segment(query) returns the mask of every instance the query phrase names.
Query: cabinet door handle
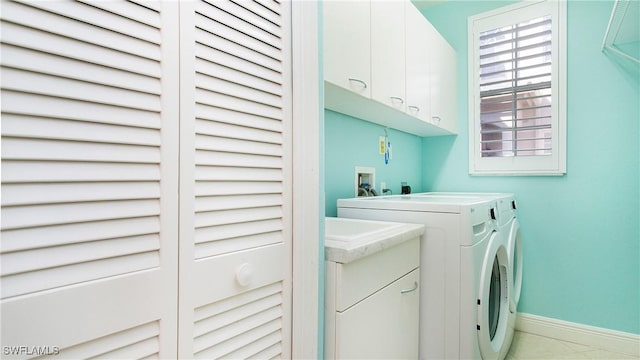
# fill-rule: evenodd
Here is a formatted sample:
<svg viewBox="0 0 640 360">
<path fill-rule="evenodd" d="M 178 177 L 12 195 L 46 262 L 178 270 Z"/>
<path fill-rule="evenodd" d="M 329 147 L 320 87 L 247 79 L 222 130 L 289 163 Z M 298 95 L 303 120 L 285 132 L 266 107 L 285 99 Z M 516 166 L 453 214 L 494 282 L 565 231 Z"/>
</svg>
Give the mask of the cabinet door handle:
<svg viewBox="0 0 640 360">
<path fill-rule="evenodd" d="M 364 81 L 359 79 L 353 78 L 348 78 L 349 81 L 356 82 L 362 85 L 366 90 L 367 86 L 367 83 Z"/>
<path fill-rule="evenodd" d="M 410 105 L 409 107 L 408 105 L 408 108 L 415 111 L 415 113 L 418 113 L 420 110 L 421 109 L 417 106 Z"/>
<path fill-rule="evenodd" d="M 390 99 L 392 100 L 396 100 L 400 102 L 400 104 L 404 104 L 404 99 L 400 97 L 391 96 Z"/>
<path fill-rule="evenodd" d="M 407 289 L 401 290 L 401 294 L 403 294 L 415 291 L 418 287 L 418 284 L 415 280 L 414 283 L 414 287 L 410 289 Z"/>
<path fill-rule="evenodd" d="M 442 119 L 438 116 L 433 116 L 432 118 L 436 124 L 439 124 L 441 120 Z"/>
</svg>

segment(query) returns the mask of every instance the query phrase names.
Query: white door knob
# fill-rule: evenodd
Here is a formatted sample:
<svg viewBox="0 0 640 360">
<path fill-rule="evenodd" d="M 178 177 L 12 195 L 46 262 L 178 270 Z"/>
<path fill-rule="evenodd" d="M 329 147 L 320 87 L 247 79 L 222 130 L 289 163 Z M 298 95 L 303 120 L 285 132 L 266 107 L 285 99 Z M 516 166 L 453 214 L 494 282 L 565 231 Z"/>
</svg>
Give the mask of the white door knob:
<svg viewBox="0 0 640 360">
<path fill-rule="evenodd" d="M 251 283 L 253 275 L 253 269 L 250 263 L 243 263 L 237 268 L 236 273 L 236 280 L 238 284 L 244 287 L 248 286 Z"/>
</svg>

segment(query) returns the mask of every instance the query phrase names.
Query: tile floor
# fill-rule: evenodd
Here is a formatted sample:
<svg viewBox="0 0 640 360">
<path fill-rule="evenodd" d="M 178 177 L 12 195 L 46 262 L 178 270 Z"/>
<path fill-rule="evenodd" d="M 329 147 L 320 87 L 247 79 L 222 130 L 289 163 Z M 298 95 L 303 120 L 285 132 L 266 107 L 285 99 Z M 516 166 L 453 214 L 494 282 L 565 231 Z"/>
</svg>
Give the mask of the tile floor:
<svg viewBox="0 0 640 360">
<path fill-rule="evenodd" d="M 537 335 L 517 331 L 514 336 L 513 342 L 509 352 L 506 357 L 506 360 L 526 359 L 609 359 L 613 360 L 618 359 L 640 359 L 640 357 L 636 357 L 624 354 L 617 353 L 594 348 L 580 344 L 562 341 Z"/>
</svg>

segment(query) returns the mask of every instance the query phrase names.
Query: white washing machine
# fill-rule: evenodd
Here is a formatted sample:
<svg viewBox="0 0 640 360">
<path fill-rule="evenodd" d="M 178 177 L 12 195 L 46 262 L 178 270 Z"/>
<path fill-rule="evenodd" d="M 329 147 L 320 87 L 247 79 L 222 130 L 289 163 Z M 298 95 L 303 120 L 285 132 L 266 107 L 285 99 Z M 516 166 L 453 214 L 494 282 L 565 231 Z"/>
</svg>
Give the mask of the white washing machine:
<svg viewBox="0 0 640 360">
<path fill-rule="evenodd" d="M 338 200 L 338 216 L 341 217 L 425 224 L 426 231 L 421 240 L 420 359 L 479 359 L 503 359 L 508 351 L 509 290 L 508 251 L 501 236 L 497 233 L 498 221 L 497 200 L 475 196 L 440 196 L 395 195 L 387 196 Z"/>
<path fill-rule="evenodd" d="M 521 293 L 522 277 L 522 267 L 523 263 L 522 254 L 522 241 L 519 223 L 517 219 L 517 208 L 514 194 L 510 193 L 480 193 L 458 192 L 432 192 L 415 194 L 415 196 L 434 197 L 475 197 L 489 199 L 493 199 L 497 202 L 498 212 L 498 232 L 508 250 L 508 271 L 510 275 L 509 290 L 509 315 L 507 335 L 505 341 L 505 346 L 510 347 L 514 334 L 517 315 L 517 308 Z"/>
</svg>

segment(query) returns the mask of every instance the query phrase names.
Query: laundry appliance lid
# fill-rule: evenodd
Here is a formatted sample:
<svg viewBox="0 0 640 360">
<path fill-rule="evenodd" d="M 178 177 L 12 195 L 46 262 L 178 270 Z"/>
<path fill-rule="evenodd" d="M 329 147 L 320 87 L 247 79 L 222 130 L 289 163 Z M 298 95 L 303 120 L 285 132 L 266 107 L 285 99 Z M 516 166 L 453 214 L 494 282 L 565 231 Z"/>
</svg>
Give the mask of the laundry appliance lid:
<svg viewBox="0 0 640 360">
<path fill-rule="evenodd" d="M 459 213 L 464 212 L 473 207 L 491 202 L 488 198 L 458 196 L 454 197 L 448 196 L 425 196 L 403 195 L 392 195 L 390 196 L 368 197 L 344 199 L 338 199 L 338 208 L 378 209 L 383 210 L 417 211 L 426 212 Z"/>
</svg>

